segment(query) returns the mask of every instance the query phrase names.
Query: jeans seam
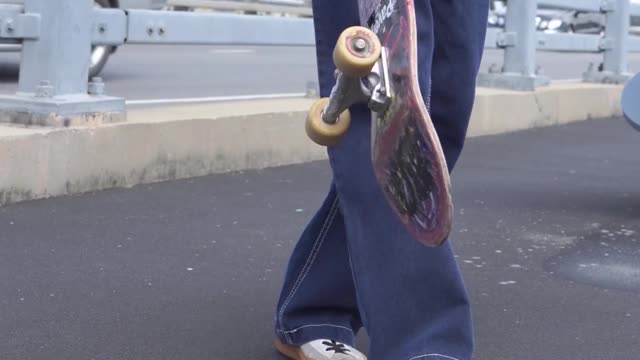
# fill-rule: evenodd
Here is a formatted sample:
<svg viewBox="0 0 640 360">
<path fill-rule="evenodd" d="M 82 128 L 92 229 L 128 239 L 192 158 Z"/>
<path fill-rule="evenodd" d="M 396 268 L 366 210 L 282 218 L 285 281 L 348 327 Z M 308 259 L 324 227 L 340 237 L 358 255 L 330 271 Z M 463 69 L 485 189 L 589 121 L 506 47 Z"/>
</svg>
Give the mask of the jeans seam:
<svg viewBox="0 0 640 360">
<path fill-rule="evenodd" d="M 355 335 L 352 329 L 342 326 L 330 324 L 311 324 L 307 325 L 301 326 L 292 330 L 287 331 L 283 330 L 277 330 L 277 331 L 286 335 L 289 334 L 294 333 L 302 329 L 312 327 L 327 327 L 338 328 L 342 330 L 345 330 L 349 332 L 354 335 Z"/>
<path fill-rule="evenodd" d="M 452 360 L 460 360 L 458 359 L 450 356 L 434 353 L 429 353 L 431 354 L 426 354 L 410 358 L 409 360 L 414 360 L 426 358 L 431 357 L 438 357 L 443 359 Z"/>
<path fill-rule="evenodd" d="M 430 78 L 429 85 L 427 91 L 426 107 L 429 114 L 431 113 L 431 105 L 432 87 L 432 81 Z"/>
<path fill-rule="evenodd" d="M 307 275 L 320 250 L 321 247 L 334 221 L 338 206 L 338 198 L 336 196 L 327 217 L 324 222 L 320 232 L 313 245 L 312 250 L 303 267 L 303 269 L 295 283 L 293 288 L 286 299 L 279 313 L 279 322 L 281 327 L 284 327 L 283 318 L 284 312 L 292 299 L 303 282 Z M 288 342 L 291 342 L 291 338 L 289 337 L 288 333 L 283 331 Z"/>
<path fill-rule="evenodd" d="M 357 294 L 358 286 L 357 277 L 355 273 L 356 271 L 353 265 L 352 255 L 351 248 L 351 243 L 347 241 L 346 245 L 349 264 L 351 272 L 352 279 L 355 290 L 356 296 L 356 303 L 358 307 L 360 314 L 360 320 L 361 324 L 368 321 L 366 314 L 363 309 L 360 309 L 361 305 Z M 345 231 L 347 231 L 346 229 L 345 227 Z"/>
</svg>

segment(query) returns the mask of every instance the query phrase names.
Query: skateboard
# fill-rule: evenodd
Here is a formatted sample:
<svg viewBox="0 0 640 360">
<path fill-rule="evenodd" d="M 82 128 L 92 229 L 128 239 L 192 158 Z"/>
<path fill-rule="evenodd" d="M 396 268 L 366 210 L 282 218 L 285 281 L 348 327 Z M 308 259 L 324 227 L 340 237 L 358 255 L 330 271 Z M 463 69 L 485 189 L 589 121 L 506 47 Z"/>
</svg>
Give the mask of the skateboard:
<svg viewBox="0 0 640 360">
<path fill-rule="evenodd" d="M 317 144 L 328 147 L 337 145 L 348 130 L 351 121 L 349 107 L 357 103 L 367 103 L 371 113 L 371 158 L 376 179 L 389 205 L 407 230 L 419 243 L 435 248 L 445 242 L 451 229 L 453 209 L 448 169 L 439 139 L 427 110 L 418 82 L 417 71 L 417 39 L 414 0 L 359 0 L 360 25 L 347 28 L 341 33 L 333 52 L 333 60 L 336 66 L 336 82 L 329 97 L 319 99 L 310 108 L 305 125 L 307 136 Z"/>
<path fill-rule="evenodd" d="M 622 109 L 625 117 L 631 126 L 640 132 L 640 74 L 636 74 L 632 79 L 628 81 L 624 88 L 622 96 Z"/>
</svg>

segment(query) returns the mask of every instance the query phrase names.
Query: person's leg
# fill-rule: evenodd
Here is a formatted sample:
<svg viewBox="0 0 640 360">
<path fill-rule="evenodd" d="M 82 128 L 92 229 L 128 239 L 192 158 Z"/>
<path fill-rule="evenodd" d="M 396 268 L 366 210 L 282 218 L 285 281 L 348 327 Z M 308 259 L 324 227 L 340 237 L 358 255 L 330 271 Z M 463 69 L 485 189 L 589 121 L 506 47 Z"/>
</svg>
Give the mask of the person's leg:
<svg viewBox="0 0 640 360">
<path fill-rule="evenodd" d="M 331 151 L 331 160 L 343 215 L 360 313 L 370 341 L 368 356 L 370 360 L 407 359 L 426 357 L 438 359 L 434 354 L 441 354 L 441 359 L 470 359 L 473 349 L 471 314 L 467 295 L 449 241 L 438 248 L 428 248 L 414 240 L 405 230 L 388 205 L 376 182 L 369 161 L 370 148 L 367 135 L 370 130 L 369 113 L 366 108 L 354 107 L 352 111 L 352 126 L 341 144 Z"/>
<path fill-rule="evenodd" d="M 334 172 L 340 206 L 347 232 L 347 241 L 355 279 L 360 313 L 363 317 L 371 342 L 370 356 L 371 360 L 433 358 L 470 359 L 473 347 L 468 299 L 449 242 L 437 249 L 425 248 L 409 237 L 389 209 L 375 181 L 370 161 L 370 114 L 364 105 L 352 107 L 352 126 L 342 144 L 328 150 Z M 349 26 L 358 24 L 357 9 L 344 0 L 314 2 L 321 96 L 326 96 L 333 85 L 333 67 L 331 52 L 340 31 Z M 421 0 L 416 5 L 419 21 L 421 87 L 426 99 L 431 98 L 430 107 L 432 111 L 439 95 L 436 85 L 431 91 L 431 59 L 433 36 L 430 2 Z M 454 164 L 462 147 L 468 116 L 444 116 L 434 120 L 437 129 L 443 132 L 442 141 L 450 167 Z M 464 13 L 447 14 L 462 30 L 451 35 L 475 36 L 485 28 L 468 30 L 463 20 L 468 14 Z M 283 289 L 284 303 L 297 283 L 312 284 L 307 276 L 291 276 L 289 281 L 290 291 Z M 317 336 L 326 337 L 327 328 L 319 327 L 318 334 L 308 334 L 296 339 L 281 335 L 281 340 L 300 343 Z M 301 334 L 303 330 L 284 326 L 282 334 Z M 313 251 L 313 245 L 301 246 L 309 251 Z M 291 299 L 295 299 L 301 290 L 297 289 Z M 291 269 L 301 270 L 300 265 L 292 265 Z M 467 10 L 472 11 L 479 7 L 471 5 Z M 356 312 L 352 307 L 348 319 Z M 327 235 L 324 241 L 335 238 Z M 434 85 L 439 82 L 434 76 Z M 309 313 L 308 308 L 300 313 Z M 298 320 L 301 325 L 308 322 Z M 450 129 L 464 129 L 457 132 Z"/>
<path fill-rule="evenodd" d="M 401 359 L 470 359 L 473 352 L 472 322 L 468 297 L 449 242 L 438 248 L 427 248 L 411 238 L 391 211 L 376 182 L 370 160 L 370 114 L 365 105 L 352 106 L 352 125 L 344 139 L 339 145 L 328 150 L 346 228 L 352 266 L 361 315 L 370 338 L 369 359 L 374 360 Z M 487 8 L 484 1 L 417 0 L 416 7 L 418 21 L 420 86 L 437 128 L 451 169 L 458 157 L 463 143 L 474 92 L 477 52 L 483 47 L 482 37 L 486 27 Z M 450 75 L 446 84 L 451 89 L 443 89 L 445 75 L 435 73 L 440 71 Z"/>
<path fill-rule="evenodd" d="M 362 327 L 357 305 L 352 273 L 348 256 L 344 223 L 337 194 L 333 184 L 325 202 L 304 231 L 292 254 L 287 270 L 276 312 L 276 333 L 279 341 L 284 344 L 300 346 L 316 339 L 330 339 L 353 346 L 356 332 Z M 353 14 L 357 20 L 358 9 L 356 0 L 321 0 L 313 2 L 314 19 L 318 76 L 320 84 L 320 96 L 328 96 L 334 81 L 334 66 L 331 53 L 341 32 L 347 27 L 352 25 Z"/>
<path fill-rule="evenodd" d="M 488 2 L 473 0 L 430 0 L 433 13 L 433 26 L 435 34 L 435 46 L 432 59 L 430 113 L 442 144 L 450 171 L 453 169 L 461 153 L 464 143 L 476 92 L 476 80 L 484 48 L 488 13 Z M 421 83 L 426 83 L 427 79 L 421 79 Z M 426 72 L 422 72 L 422 76 L 427 76 Z"/>
<path fill-rule="evenodd" d="M 276 334 L 282 344 L 299 346 L 316 339 L 331 339 L 353 346 L 355 334 L 362 326 L 358 312 L 352 274 L 347 253 L 344 224 L 335 188 L 332 186 L 323 204 L 303 232 L 290 258 L 276 311 Z"/>
</svg>

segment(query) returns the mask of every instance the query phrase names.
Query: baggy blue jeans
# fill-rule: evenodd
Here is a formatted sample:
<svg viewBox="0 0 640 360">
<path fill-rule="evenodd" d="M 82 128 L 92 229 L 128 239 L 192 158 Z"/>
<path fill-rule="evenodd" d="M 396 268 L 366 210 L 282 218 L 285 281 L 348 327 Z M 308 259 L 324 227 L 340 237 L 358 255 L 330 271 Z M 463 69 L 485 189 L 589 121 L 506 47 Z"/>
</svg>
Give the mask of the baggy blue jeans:
<svg viewBox="0 0 640 360">
<path fill-rule="evenodd" d="M 299 345 L 315 339 L 331 339 L 353 345 L 356 333 L 364 326 L 369 337 L 369 360 L 472 359 L 473 337 L 470 305 L 464 284 L 449 241 L 439 248 L 424 247 L 410 237 L 393 214 L 375 180 L 370 157 L 370 113 L 364 104 L 351 107 L 352 124 L 340 145 L 327 149 L 334 176 L 324 203 L 304 230 L 290 258 L 275 316 L 276 335 L 285 344 Z M 487 24 L 488 0 L 415 0 L 419 43 L 419 81 L 422 93 L 439 136 L 451 172 L 462 150 L 475 95 L 476 77 L 482 56 Z M 328 96 L 334 83 L 332 53 L 336 40 L 343 29 L 359 23 L 357 0 L 313 0 L 318 70 L 321 96 Z"/>
</svg>

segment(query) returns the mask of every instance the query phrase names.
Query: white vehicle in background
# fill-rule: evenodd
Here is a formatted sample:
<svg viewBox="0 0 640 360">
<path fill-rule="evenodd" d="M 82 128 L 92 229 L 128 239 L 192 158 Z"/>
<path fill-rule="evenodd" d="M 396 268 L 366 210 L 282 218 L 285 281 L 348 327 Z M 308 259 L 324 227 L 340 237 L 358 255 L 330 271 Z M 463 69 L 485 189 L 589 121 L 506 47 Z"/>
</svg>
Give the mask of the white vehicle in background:
<svg viewBox="0 0 640 360">
<path fill-rule="evenodd" d="M 164 8 L 167 0 L 94 0 L 95 6 L 103 8 L 145 9 L 156 10 Z M 89 78 L 96 76 L 102 71 L 110 56 L 117 50 L 117 46 L 92 46 L 91 60 L 89 70 Z M 0 44 L 0 52 L 21 52 L 21 44 Z M 0 0 L 0 5 L 22 5 L 25 0 Z"/>
<path fill-rule="evenodd" d="M 538 7 L 536 21 L 536 26 L 537 30 L 549 33 L 567 33 L 588 34 L 603 35 L 605 30 L 606 21 L 606 17 L 603 13 L 572 10 L 560 10 L 553 8 Z M 489 12 L 488 27 L 504 28 L 508 4 L 508 0 L 490 0 L 490 8 Z M 632 16 L 630 24 L 631 26 L 630 33 L 637 35 L 640 34 L 640 17 Z M 640 6 L 640 0 L 629 0 L 633 6 Z"/>
</svg>

